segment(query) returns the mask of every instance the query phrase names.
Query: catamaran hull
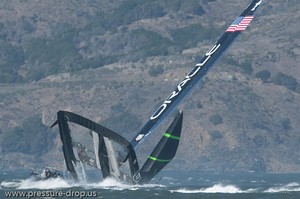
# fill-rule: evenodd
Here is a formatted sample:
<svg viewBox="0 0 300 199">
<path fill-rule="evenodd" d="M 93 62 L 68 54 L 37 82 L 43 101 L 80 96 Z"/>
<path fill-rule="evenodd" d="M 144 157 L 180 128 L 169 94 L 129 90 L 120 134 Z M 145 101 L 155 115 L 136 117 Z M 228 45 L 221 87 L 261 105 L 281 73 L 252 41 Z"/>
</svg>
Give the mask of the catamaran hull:
<svg viewBox="0 0 300 199">
<path fill-rule="evenodd" d="M 80 162 L 95 168 L 101 170 L 103 178 L 111 177 L 112 176 L 122 181 L 135 184 L 140 184 L 149 182 L 156 174 L 172 160 L 176 153 L 178 147 L 182 124 L 183 113 L 179 112 L 166 132 L 152 152 L 140 171 L 135 152 L 129 141 L 120 135 L 109 129 L 97 123 L 75 113 L 64 111 L 59 111 L 57 115 L 58 119 L 52 126 L 58 124 L 60 133 L 60 137 L 63 144 L 62 148 L 67 169 L 74 180 L 78 180 L 78 174 L 76 170 L 76 165 Z M 89 147 L 73 141 L 72 132 L 69 127 L 70 123 L 79 125 L 87 129 L 86 136 L 91 136 L 92 143 L 94 151 L 93 150 L 94 157 L 87 156 L 86 151 L 86 147 Z M 117 151 L 114 147 L 113 143 L 115 143 L 122 147 L 125 151 Z M 126 165 L 130 172 L 124 173 L 121 167 Z M 123 160 L 122 154 L 129 154 L 127 159 L 124 163 Z"/>
</svg>

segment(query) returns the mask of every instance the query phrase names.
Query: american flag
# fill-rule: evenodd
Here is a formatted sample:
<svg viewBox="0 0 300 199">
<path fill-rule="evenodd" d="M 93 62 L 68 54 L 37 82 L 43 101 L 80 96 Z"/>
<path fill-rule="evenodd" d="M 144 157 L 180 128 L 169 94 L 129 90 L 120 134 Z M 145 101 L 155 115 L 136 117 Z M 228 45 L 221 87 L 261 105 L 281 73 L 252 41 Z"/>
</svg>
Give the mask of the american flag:
<svg viewBox="0 0 300 199">
<path fill-rule="evenodd" d="M 226 32 L 230 32 L 241 31 L 245 30 L 252 20 L 254 16 L 247 16 L 243 17 L 238 17 L 229 27 L 226 31 Z"/>
</svg>

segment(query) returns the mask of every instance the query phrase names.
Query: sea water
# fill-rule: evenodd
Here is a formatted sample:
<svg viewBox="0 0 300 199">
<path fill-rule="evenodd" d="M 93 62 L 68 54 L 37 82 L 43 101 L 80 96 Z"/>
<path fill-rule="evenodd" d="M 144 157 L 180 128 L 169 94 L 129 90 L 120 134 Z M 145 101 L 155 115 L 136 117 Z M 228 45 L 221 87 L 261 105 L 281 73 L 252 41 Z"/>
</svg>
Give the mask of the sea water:
<svg viewBox="0 0 300 199">
<path fill-rule="evenodd" d="M 271 199 L 300 198 L 300 173 L 257 173 L 253 172 L 239 173 L 226 173 L 173 171 L 163 171 L 154 179 L 149 184 L 143 185 L 132 185 L 120 182 L 114 179 L 110 178 L 103 180 L 98 180 L 98 174 L 94 174 L 90 172 L 85 173 L 87 178 L 84 182 L 75 182 L 65 179 L 50 179 L 42 181 L 35 181 L 29 177 L 30 170 L 17 170 L 13 171 L 2 171 L 0 175 L 0 198 L 103 198 L 130 199 L 134 198 L 151 199 L 159 198 L 163 199 L 167 198 L 182 199 L 190 198 L 209 199 L 221 199 L 225 198 L 236 199 Z"/>
</svg>

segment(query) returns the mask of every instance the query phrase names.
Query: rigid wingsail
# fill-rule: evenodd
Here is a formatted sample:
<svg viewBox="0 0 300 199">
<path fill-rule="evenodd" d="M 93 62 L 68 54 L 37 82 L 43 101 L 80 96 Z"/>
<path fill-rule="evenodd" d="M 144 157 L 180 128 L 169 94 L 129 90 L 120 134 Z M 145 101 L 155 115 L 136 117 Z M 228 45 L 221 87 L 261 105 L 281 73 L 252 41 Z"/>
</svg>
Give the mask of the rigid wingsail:
<svg viewBox="0 0 300 199">
<path fill-rule="evenodd" d="M 207 51 L 203 57 L 178 85 L 175 89 L 151 116 L 148 121 L 130 142 L 119 134 L 93 121 L 74 113 L 60 110 L 57 114 L 58 119 L 52 126 L 58 124 L 60 133 L 60 137 L 63 145 L 62 148 L 66 166 L 72 178 L 77 179 L 79 178 L 75 165 L 82 164 L 101 170 L 103 178 L 112 176 L 123 181 L 135 184 L 142 184 L 147 183 L 174 158 L 178 147 L 181 134 L 183 115 L 182 111 L 178 111 L 176 116 L 158 143 L 141 168 L 139 166 L 135 151 L 135 147 L 150 134 L 167 117 L 192 90 L 199 81 L 242 31 L 245 30 L 252 20 L 254 13 L 262 1 L 260 0 L 253 0 L 242 13 L 238 16 L 214 45 Z M 73 125 L 77 125 L 75 129 Z"/>
</svg>

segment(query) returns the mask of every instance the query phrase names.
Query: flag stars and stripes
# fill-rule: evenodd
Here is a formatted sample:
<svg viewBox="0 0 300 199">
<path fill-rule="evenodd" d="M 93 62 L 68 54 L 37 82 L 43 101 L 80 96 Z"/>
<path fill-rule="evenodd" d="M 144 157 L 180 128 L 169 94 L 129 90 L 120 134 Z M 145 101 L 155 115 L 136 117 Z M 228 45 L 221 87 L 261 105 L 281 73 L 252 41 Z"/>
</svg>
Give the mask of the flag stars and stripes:
<svg viewBox="0 0 300 199">
<path fill-rule="evenodd" d="M 244 17 L 238 17 L 229 27 L 226 31 L 226 32 L 230 32 L 241 31 L 245 30 L 250 23 L 254 17 L 255 16 L 246 16 Z"/>
</svg>

